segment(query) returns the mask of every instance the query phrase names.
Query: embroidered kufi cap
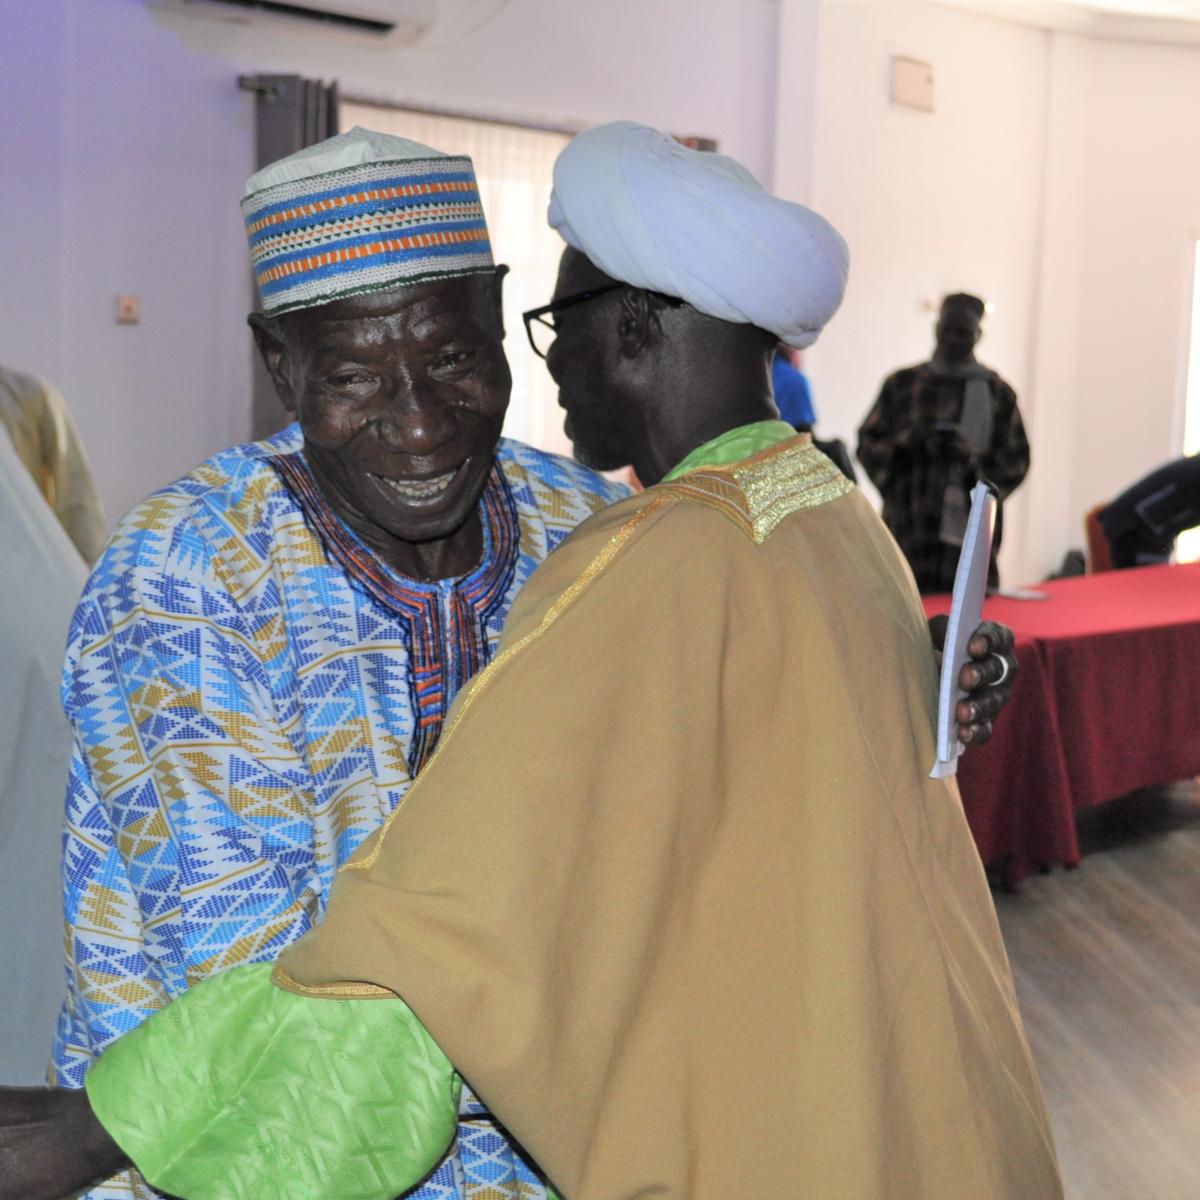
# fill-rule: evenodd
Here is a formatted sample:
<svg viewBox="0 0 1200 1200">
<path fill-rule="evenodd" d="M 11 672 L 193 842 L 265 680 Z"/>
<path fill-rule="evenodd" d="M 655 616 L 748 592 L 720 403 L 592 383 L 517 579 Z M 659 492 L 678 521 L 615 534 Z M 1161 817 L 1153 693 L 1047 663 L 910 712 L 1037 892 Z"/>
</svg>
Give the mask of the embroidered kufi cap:
<svg viewBox="0 0 1200 1200">
<path fill-rule="evenodd" d="M 680 298 L 702 313 L 724 321 L 752 324 L 769 331 L 794 348 L 811 345 L 842 302 L 850 260 L 846 243 L 827 220 L 805 207 L 770 195 L 746 169 L 725 155 L 689 149 L 657 130 L 630 122 L 615 122 L 578 134 L 556 160 L 548 220 L 564 239 L 615 280 Z"/>
<path fill-rule="evenodd" d="M 494 263 L 473 166 L 469 157 L 445 155 L 421 143 L 356 127 L 267 166 L 248 180 L 242 206 L 256 282 L 264 311 L 270 316 L 343 298 L 432 280 L 493 271 Z"/>
</svg>

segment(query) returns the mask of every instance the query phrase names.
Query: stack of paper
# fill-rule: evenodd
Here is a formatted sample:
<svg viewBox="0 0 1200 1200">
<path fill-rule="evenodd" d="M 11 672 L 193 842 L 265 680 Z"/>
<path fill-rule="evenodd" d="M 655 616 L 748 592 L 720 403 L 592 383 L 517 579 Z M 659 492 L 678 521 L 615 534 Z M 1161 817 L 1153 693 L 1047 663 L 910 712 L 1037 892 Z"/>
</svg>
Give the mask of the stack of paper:
<svg viewBox="0 0 1200 1200">
<path fill-rule="evenodd" d="M 937 759 L 930 773 L 932 778 L 946 778 L 956 774 L 958 757 L 965 748 L 958 738 L 955 712 L 958 702 L 966 693 L 959 685 L 959 676 L 963 666 L 969 661 L 968 643 L 981 622 L 983 603 L 986 592 L 997 499 L 985 483 L 978 483 L 971 492 L 971 506 L 952 593 L 952 604 L 945 640 L 939 687 L 937 742 Z"/>
</svg>

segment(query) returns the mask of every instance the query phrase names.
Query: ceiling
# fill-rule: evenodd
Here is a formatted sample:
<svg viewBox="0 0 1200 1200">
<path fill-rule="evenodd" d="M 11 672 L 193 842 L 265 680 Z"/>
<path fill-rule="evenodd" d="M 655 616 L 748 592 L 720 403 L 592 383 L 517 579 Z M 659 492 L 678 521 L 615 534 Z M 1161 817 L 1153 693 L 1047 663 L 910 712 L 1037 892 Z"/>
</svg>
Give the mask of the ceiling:
<svg viewBox="0 0 1200 1200">
<path fill-rule="evenodd" d="M 969 8 L 1003 18 L 1043 28 L 1061 30 L 1099 38 L 1179 44 L 1200 44 L 1200 0 L 942 0 L 957 7 Z"/>
<path fill-rule="evenodd" d="M 1122 14 L 1128 16 L 1190 20 L 1200 20 L 1200 0 L 1062 0 L 1065 4 L 1078 9 L 1092 10 L 1096 12 Z"/>
</svg>

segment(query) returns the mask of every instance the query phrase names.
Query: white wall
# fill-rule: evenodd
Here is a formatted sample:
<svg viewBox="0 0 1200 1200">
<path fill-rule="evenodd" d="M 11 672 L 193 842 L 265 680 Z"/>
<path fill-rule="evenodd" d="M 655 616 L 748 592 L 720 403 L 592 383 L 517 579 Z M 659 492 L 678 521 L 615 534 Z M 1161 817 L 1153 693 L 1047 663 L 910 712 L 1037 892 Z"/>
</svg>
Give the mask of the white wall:
<svg viewBox="0 0 1200 1200">
<path fill-rule="evenodd" d="M 1166 459 L 1180 453 L 1194 246 L 1200 235 L 1200 144 L 1196 123 L 1200 108 L 1200 49 L 1097 42 L 1091 45 L 1086 97 L 1088 123 L 1080 231 L 1080 268 L 1072 504 L 1078 513 L 1102 501 Z"/>
<path fill-rule="evenodd" d="M 1080 347 L 1080 291 L 1083 280 L 1082 215 L 1087 204 L 1086 172 L 1093 43 L 1069 35 L 1051 35 L 1044 162 L 1041 195 L 1042 227 L 1039 239 L 1038 291 L 1031 347 L 1033 362 L 1026 422 L 1036 464 L 1022 491 L 1023 506 L 1011 528 L 1012 539 L 1027 546 L 1028 578 L 1041 578 L 1058 565 L 1066 548 L 1082 545 L 1081 512 L 1074 499 L 1076 425 L 1080 408 L 1077 370 Z"/>
<path fill-rule="evenodd" d="M 1028 490 L 1024 529 L 1035 566 L 1047 571 L 1068 544 L 1080 545 L 1082 515 L 1167 459 L 1181 453 L 1194 246 L 1200 235 L 1200 153 L 1193 126 L 1200 107 L 1200 49 L 1090 40 L 1057 33 L 1052 39 L 1039 310 L 1035 349 L 1034 408 L 1031 437 L 1048 449 Z"/>
<path fill-rule="evenodd" d="M 844 307 L 808 357 L 822 431 L 845 437 L 850 444 L 886 373 L 928 357 L 932 344 L 933 306 L 947 291 L 966 290 L 984 296 L 995 306 L 979 356 L 1009 379 L 1029 408 L 1030 338 L 1035 312 L 1048 38 L 1040 31 L 932 4 L 828 1 L 820 8 L 815 86 L 815 132 L 809 201 L 841 230 L 851 246 L 851 277 Z M 932 62 L 936 81 L 936 110 L 932 115 L 894 108 L 888 101 L 889 61 L 896 53 Z M 1026 574 L 1020 538 L 1007 537 L 1001 567 L 1010 580 Z M 776 162 L 788 162 L 802 153 L 802 135 L 794 146 L 781 118 Z M 790 78 L 807 87 L 806 71 L 793 76 L 785 62 L 780 69 L 781 111 Z M 811 4 L 794 0 L 789 19 L 811 22 Z M 796 177 L 778 169 L 781 187 L 803 200 Z M 1020 492 L 1011 504 L 1009 530 L 1020 524 Z M 803 111 L 803 91 L 790 107 Z"/>
<path fill-rule="evenodd" d="M 1200 108 L 1200 50 L 1057 34 L 937 4 L 854 0 L 783 0 L 775 175 L 782 193 L 812 204 L 836 223 L 852 244 L 851 280 L 845 307 L 808 357 L 823 429 L 851 439 L 886 372 L 929 354 L 933 301 L 959 287 L 985 296 L 995 305 L 979 355 L 1017 387 L 1034 452 L 1031 474 L 1008 508 L 1002 570 L 1008 581 L 1044 578 L 1071 546 L 1082 546 L 1082 514 L 1180 450 L 1194 242 L 1200 235 L 1200 147 L 1193 125 Z M 891 108 L 887 98 L 889 57 L 894 53 L 926 60 L 934 65 L 938 111 L 929 116 Z"/>
<path fill-rule="evenodd" d="M 817 92 L 820 69 L 820 45 L 822 4 L 813 0 L 782 0 L 779 19 L 778 63 L 776 79 L 773 166 L 770 180 L 764 175 L 759 178 L 771 184 L 777 193 L 800 203 L 811 204 L 817 122 Z"/>
</svg>

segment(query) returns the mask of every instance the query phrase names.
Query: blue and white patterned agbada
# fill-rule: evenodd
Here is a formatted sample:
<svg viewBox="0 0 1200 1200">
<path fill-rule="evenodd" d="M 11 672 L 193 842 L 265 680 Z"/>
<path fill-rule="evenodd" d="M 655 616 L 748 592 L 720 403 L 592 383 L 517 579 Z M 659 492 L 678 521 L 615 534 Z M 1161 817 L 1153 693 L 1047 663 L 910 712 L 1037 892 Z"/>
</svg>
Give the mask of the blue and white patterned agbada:
<svg viewBox="0 0 1200 1200">
<path fill-rule="evenodd" d="M 395 807 L 430 750 L 454 690 L 493 653 L 509 603 L 541 560 L 581 521 L 626 491 L 563 458 L 503 440 L 484 499 L 485 545 L 483 564 L 461 580 L 421 584 L 393 575 L 307 487 L 300 433 L 295 425 L 268 442 L 227 450 L 137 506 L 118 526 L 82 597 L 72 628 L 64 677 L 64 703 L 77 735 L 67 801 L 64 868 L 69 990 L 55 1046 L 54 1081 L 76 1088 L 102 1048 L 188 987 L 229 965 L 272 960 L 320 916 L 335 870 Z M 412 1197 L 421 1200 L 537 1200 L 546 1190 L 475 1101 L 467 1104 L 455 1150 Z M 154 1196 L 135 1174 L 89 1191 L 90 1200 Z"/>
</svg>

